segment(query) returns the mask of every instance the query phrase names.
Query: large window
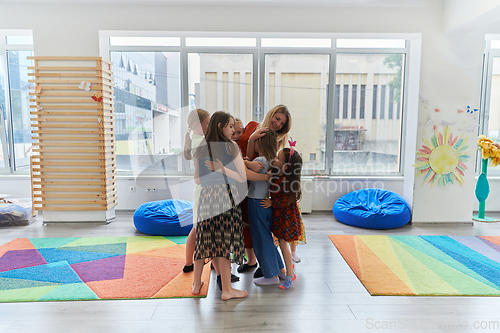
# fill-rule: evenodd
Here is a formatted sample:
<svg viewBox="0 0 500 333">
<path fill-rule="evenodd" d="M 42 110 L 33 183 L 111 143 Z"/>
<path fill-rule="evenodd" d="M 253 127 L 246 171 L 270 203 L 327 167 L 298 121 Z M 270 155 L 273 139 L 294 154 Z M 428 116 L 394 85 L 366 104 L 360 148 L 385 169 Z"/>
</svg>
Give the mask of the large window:
<svg viewBox="0 0 500 333">
<path fill-rule="evenodd" d="M 0 173 L 23 172 L 27 173 L 29 170 L 29 159 L 32 152 L 32 146 L 30 114 L 30 103 L 29 98 L 30 86 L 28 73 L 31 72 L 27 67 L 32 66 L 32 61 L 26 58 L 34 53 L 30 50 L 32 41 L 31 36 L 5 36 L 0 33 L 0 152 Z"/>
<path fill-rule="evenodd" d="M 194 168 L 182 158 L 187 115 L 193 108 L 203 108 L 211 113 L 221 110 L 229 112 L 246 124 L 252 120 L 262 122 L 267 112 L 277 104 L 285 104 L 292 114 L 293 124 L 290 135 L 295 141 L 304 161 L 304 174 L 325 175 L 402 175 L 403 137 L 405 125 L 405 83 L 410 72 L 407 65 L 410 48 L 407 40 L 384 35 L 382 39 L 347 37 L 337 38 L 336 34 L 300 34 L 300 38 L 285 34 L 222 34 L 170 33 L 163 36 L 145 36 L 141 33 L 101 32 L 101 38 L 107 38 L 108 44 L 102 51 L 113 61 L 115 104 L 115 120 L 117 164 L 119 172 L 138 174 L 147 171 L 168 175 L 192 173 Z M 26 36 L 0 36 L 0 173 L 27 172 L 32 148 L 29 95 L 30 91 L 29 72 L 32 37 Z M 500 114 L 497 110 L 497 89 L 500 83 L 495 81 L 500 75 L 500 50 L 491 49 L 489 54 L 488 109 L 484 123 L 485 134 L 495 139 L 500 131 Z"/>
<path fill-rule="evenodd" d="M 31 154 L 32 146 L 30 119 L 30 113 L 29 92 L 28 73 L 34 71 L 28 70 L 28 66 L 32 66 L 32 61 L 26 58 L 33 55 L 31 51 L 8 51 L 7 55 L 9 78 L 10 100 L 14 147 L 15 168 L 29 168 L 30 163 L 29 158 Z"/>
<path fill-rule="evenodd" d="M 316 172 L 317 170 L 324 171 L 326 167 L 326 157 L 325 153 L 326 142 L 327 104 L 330 56 L 319 54 L 279 54 L 265 54 L 265 89 L 264 110 L 268 110 L 279 104 L 287 105 L 292 115 L 292 126 L 289 136 L 296 142 L 296 148 L 302 155 L 303 163 L 303 169 Z"/>
<path fill-rule="evenodd" d="M 405 58 L 403 53 L 393 54 L 385 54 L 341 53 L 337 55 L 336 68 L 336 84 L 339 88 L 335 106 L 335 117 L 333 170 L 337 173 L 376 174 L 396 173 L 400 170 L 402 126 L 402 103 L 403 79 Z M 371 111 L 365 117 L 365 110 Z"/>
<path fill-rule="evenodd" d="M 119 171 L 160 171 L 168 173 L 174 173 L 180 171 L 178 160 L 182 148 L 180 118 L 181 103 L 180 98 L 180 52 L 111 52 L 111 59 L 113 63 L 115 106 L 115 128 L 117 165 Z"/>
<path fill-rule="evenodd" d="M 7 138 L 7 127 L 8 123 L 7 110 L 6 95 L 7 91 L 6 80 L 6 73 L 2 67 L 0 67 L 0 171 L 10 168 L 9 161 L 9 150 Z"/>
<path fill-rule="evenodd" d="M 406 40 L 385 35 L 383 39 L 336 38 L 335 34 L 317 34 L 299 38 L 266 34 L 220 34 L 172 33 L 159 37 L 149 36 L 141 37 L 139 32 L 129 38 L 114 32 L 101 32 L 101 38 L 110 37 L 109 50 L 114 70 L 116 126 L 118 169 L 138 173 L 149 169 L 174 174 L 192 173 L 192 164 L 183 161 L 182 153 L 187 114 L 194 108 L 203 108 L 211 113 L 221 110 L 231 113 L 245 124 L 252 120 L 262 122 L 267 112 L 277 104 L 285 104 L 292 114 L 293 124 L 290 135 L 297 143 L 296 149 L 302 154 L 305 174 L 334 175 L 401 175 L 405 104 L 405 81 L 408 75 L 408 62 L 409 46 Z"/>
<path fill-rule="evenodd" d="M 190 106 L 205 109 L 211 112 L 222 110 L 229 112 L 239 119 L 245 124 L 252 119 L 253 89 L 253 54 L 236 54 L 188 53 L 188 67 L 189 73 L 188 80 L 189 88 Z"/>
</svg>

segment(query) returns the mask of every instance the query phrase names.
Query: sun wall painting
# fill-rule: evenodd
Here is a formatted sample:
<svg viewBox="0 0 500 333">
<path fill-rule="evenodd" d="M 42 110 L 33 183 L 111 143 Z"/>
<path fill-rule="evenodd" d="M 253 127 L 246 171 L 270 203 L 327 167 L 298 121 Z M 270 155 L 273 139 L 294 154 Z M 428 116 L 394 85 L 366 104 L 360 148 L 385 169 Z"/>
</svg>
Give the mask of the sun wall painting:
<svg viewBox="0 0 500 333">
<path fill-rule="evenodd" d="M 465 164 L 470 158 L 473 151 L 465 151 L 469 147 L 467 143 L 470 137 L 469 136 L 464 138 L 464 134 L 454 137 L 450 130 L 449 126 L 445 126 L 442 132 L 438 132 L 436 124 L 434 127 L 434 134 L 430 141 L 424 137 L 422 139 L 424 143 L 421 149 L 416 153 L 418 162 L 412 166 L 416 168 L 416 176 L 424 176 L 423 186 L 430 183 L 430 188 L 434 187 L 437 183 L 440 186 L 457 183 L 462 186 L 464 182 L 463 176 L 467 168 Z"/>
</svg>

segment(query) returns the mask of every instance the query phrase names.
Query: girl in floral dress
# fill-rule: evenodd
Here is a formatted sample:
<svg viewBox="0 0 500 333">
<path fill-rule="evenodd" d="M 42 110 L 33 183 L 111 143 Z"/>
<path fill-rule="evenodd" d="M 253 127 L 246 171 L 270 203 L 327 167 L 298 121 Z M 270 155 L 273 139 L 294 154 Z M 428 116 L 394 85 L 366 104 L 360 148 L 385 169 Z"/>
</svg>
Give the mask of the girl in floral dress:
<svg viewBox="0 0 500 333">
<path fill-rule="evenodd" d="M 292 283 L 296 278 L 292 257 L 287 243 L 299 240 L 302 233 L 301 217 L 297 202 L 301 199 L 301 191 L 300 176 L 302 168 L 302 159 L 299 154 L 292 148 L 283 148 L 279 153 L 277 160 L 275 160 L 274 167 L 278 176 L 273 182 L 270 190 L 271 198 L 262 200 L 263 208 L 272 207 L 273 211 L 272 215 L 273 219 L 271 230 L 279 241 L 280 248 L 285 262 L 286 270 L 286 277 L 284 282 L 279 287 L 282 289 L 287 289 L 291 287 Z"/>
</svg>

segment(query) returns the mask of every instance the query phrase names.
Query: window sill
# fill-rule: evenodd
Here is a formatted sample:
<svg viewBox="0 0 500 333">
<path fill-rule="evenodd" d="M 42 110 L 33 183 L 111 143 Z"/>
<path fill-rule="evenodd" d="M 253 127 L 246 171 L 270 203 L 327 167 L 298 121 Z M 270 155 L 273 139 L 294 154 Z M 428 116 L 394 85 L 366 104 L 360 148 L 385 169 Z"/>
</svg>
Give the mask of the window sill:
<svg viewBox="0 0 500 333">
<path fill-rule="evenodd" d="M 354 176 L 312 176 L 309 175 L 300 177 L 303 180 L 330 180 L 334 181 L 345 180 L 369 180 L 392 181 L 397 181 L 404 180 L 404 176 L 364 176 L 360 175 Z M 168 179 L 184 181 L 188 181 L 193 179 L 193 175 L 178 175 L 162 176 L 158 175 L 156 176 L 150 175 L 152 176 L 144 176 L 144 179 Z M 0 179 L 16 178 L 19 179 L 30 179 L 30 174 L 0 174 Z M 131 175 L 118 175 L 115 177 L 119 180 L 127 179 L 130 180 L 135 180 L 136 178 Z M 500 182 L 500 176 L 493 176 L 489 177 L 487 181 Z M 475 176 L 476 182 L 479 176 Z"/>
<path fill-rule="evenodd" d="M 365 175 L 367 176 L 359 175 L 354 175 L 338 176 L 340 175 L 330 176 L 325 175 L 323 176 L 302 176 L 301 179 L 306 180 L 331 180 L 335 181 L 342 180 L 376 180 L 395 181 L 404 180 L 404 176 L 383 176 Z"/>
</svg>

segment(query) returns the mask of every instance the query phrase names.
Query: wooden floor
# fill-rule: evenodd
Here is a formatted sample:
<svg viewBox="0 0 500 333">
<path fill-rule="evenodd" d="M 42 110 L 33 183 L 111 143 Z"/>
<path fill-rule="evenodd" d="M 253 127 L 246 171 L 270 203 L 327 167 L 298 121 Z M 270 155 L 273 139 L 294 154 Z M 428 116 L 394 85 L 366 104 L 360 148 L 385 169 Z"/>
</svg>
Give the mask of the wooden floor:
<svg viewBox="0 0 500 333">
<path fill-rule="evenodd" d="M 249 291 L 248 299 L 221 301 L 213 275 L 207 299 L 180 299 L 7 303 L 0 304 L 0 332 L 34 332 L 38 333 L 81 332 L 99 333 L 158 332 L 345 332 L 351 333 L 380 331 L 407 332 L 500 332 L 500 297 L 406 297 L 370 296 L 347 265 L 329 239 L 328 234 L 394 234 L 417 235 L 500 235 L 500 223 L 476 223 L 472 226 L 432 226 L 420 227 L 408 225 L 398 229 L 378 231 L 355 228 L 337 223 L 330 212 L 303 215 L 308 244 L 298 247 L 298 253 L 303 261 L 296 265 L 297 279 L 290 290 L 284 291 L 275 286 L 260 287 L 253 284 L 252 274 L 238 274 L 242 281 L 232 284 L 237 288 Z M 0 227 L 0 245 L 19 237 L 94 237 L 143 235 L 133 227 L 132 212 L 118 212 L 116 221 L 107 225 L 85 224 L 59 224 L 41 225 L 41 218 L 28 227 Z M 477 329 L 471 329 L 474 324 Z"/>
</svg>

